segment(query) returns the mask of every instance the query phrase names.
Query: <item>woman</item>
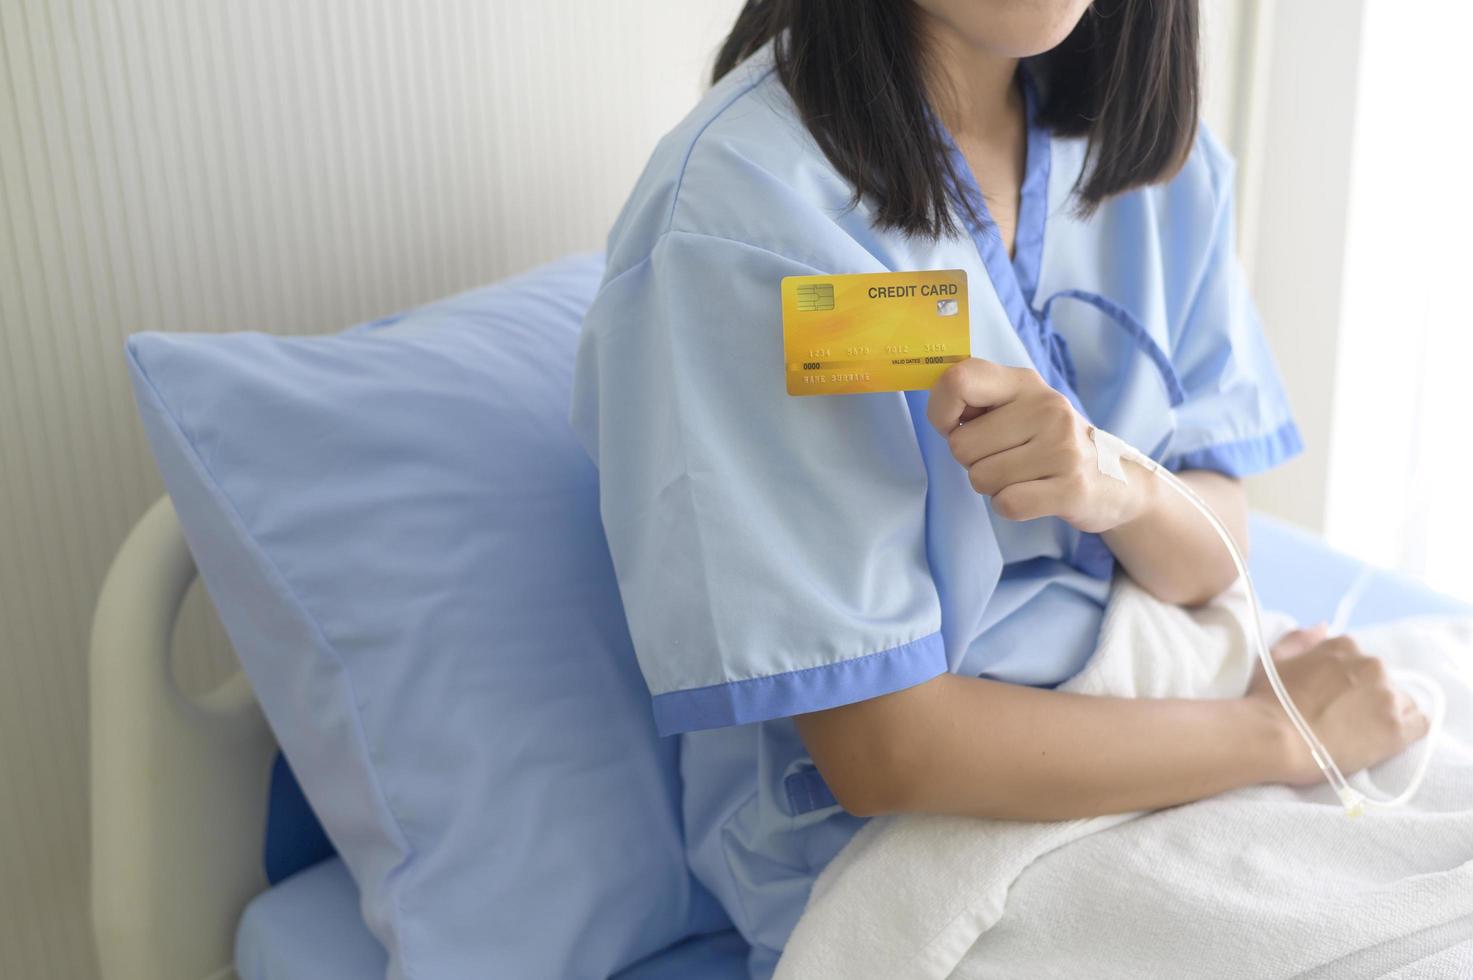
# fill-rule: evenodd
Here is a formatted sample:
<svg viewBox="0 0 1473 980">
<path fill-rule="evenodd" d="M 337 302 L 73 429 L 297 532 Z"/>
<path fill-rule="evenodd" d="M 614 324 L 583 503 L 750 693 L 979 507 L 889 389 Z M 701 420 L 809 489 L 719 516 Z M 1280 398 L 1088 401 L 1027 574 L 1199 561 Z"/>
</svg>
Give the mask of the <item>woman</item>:
<svg viewBox="0 0 1473 980">
<path fill-rule="evenodd" d="M 1169 806 L 1252 783 L 1314 781 L 1318 772 L 1263 683 L 1233 701 L 1142 701 L 1081 697 L 1050 690 L 1079 670 L 1092 651 L 1116 565 L 1165 602 L 1202 603 L 1230 584 L 1234 569 L 1210 529 L 1187 506 L 1133 466 L 1124 484 L 1099 474 L 1087 431 L 1095 423 L 1166 462 L 1245 537 L 1246 505 L 1239 479 L 1296 454 L 1300 440 L 1233 256 L 1231 161 L 1197 122 L 1197 9 L 1191 0 L 752 0 L 721 49 L 710 94 L 659 146 L 609 238 L 607 279 L 588 317 L 577 369 L 574 422 L 601 471 L 603 516 L 630 625 L 661 733 L 681 735 L 691 867 L 753 944 L 753 975 L 770 973 L 817 874 L 870 814 L 912 811 L 1047 820 Z M 951 367 L 930 391 L 794 398 L 784 392 L 779 282 L 784 276 L 962 268 L 970 280 L 971 359 Z M 1421 735 L 1426 723 L 1371 659 L 1321 631 L 1295 633 L 1280 643 L 1285 684 L 1346 772 L 1385 759 Z"/>
</svg>

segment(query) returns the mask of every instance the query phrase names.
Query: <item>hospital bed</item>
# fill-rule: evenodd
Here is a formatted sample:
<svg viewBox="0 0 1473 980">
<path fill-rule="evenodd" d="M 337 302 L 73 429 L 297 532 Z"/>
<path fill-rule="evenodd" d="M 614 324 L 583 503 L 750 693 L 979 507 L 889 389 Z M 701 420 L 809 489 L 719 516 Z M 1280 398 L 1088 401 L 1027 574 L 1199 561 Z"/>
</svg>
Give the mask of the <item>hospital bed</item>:
<svg viewBox="0 0 1473 980">
<path fill-rule="evenodd" d="M 178 687 L 170 658 L 174 621 L 197 572 L 172 505 L 165 496 L 144 515 L 121 546 L 103 585 L 95 613 L 90 654 L 92 782 L 93 920 L 104 980 L 221 980 L 238 974 L 243 980 L 340 980 L 384 975 L 386 956 L 360 916 L 357 889 L 317 822 L 284 762 L 244 674 L 237 673 L 204 696 L 192 697 Z M 1348 617 L 1351 628 L 1409 615 L 1467 611 L 1465 607 L 1394 573 L 1375 571 L 1329 548 L 1315 536 L 1266 516 L 1253 516 L 1253 569 L 1266 605 L 1308 622 L 1329 620 L 1346 590 L 1357 584 L 1359 596 Z M 621 980 L 745 977 L 745 943 L 732 931 L 695 936 L 622 971 Z"/>
</svg>

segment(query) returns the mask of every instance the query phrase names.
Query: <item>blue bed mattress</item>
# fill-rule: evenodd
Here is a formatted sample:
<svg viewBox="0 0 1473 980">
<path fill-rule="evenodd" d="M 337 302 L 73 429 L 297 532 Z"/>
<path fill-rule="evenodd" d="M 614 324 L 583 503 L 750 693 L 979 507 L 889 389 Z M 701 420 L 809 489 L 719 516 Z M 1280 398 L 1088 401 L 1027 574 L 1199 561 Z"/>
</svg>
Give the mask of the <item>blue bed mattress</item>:
<svg viewBox="0 0 1473 980">
<path fill-rule="evenodd" d="M 358 908 L 358 892 L 341 861 L 334 857 L 286 879 L 254 899 L 244 914 L 237 935 L 237 967 L 241 980 L 358 980 L 385 975 L 387 956 L 363 924 Z M 1253 573 L 1266 607 L 1290 613 L 1302 623 L 1331 620 L 1340 599 L 1366 568 L 1361 562 L 1332 550 L 1310 533 L 1262 516 L 1253 517 Z M 619 974 L 617 980 L 670 980 L 696 978 L 735 980 L 745 977 L 745 944 L 734 932 L 724 932 L 689 939 Z M 1408 616 L 1468 613 L 1469 607 L 1394 573 L 1374 572 L 1348 618 L 1352 628 Z"/>
<path fill-rule="evenodd" d="M 242 980 L 362 980 L 386 975 L 387 954 L 365 927 L 359 911 L 359 893 L 341 860 L 334 856 L 288 878 L 256 898 L 247 909 L 238 929 L 236 949 L 237 971 Z M 745 980 L 747 944 L 733 930 L 691 938 L 619 973 L 616 980 L 690 980 L 697 977 L 713 980 Z"/>
</svg>

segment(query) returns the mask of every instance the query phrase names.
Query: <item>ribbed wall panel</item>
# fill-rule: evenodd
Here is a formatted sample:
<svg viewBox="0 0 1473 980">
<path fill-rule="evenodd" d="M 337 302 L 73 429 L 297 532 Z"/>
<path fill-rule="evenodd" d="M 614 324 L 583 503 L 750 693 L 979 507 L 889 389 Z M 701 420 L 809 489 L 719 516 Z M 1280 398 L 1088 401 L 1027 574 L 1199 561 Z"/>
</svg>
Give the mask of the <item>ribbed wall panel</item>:
<svg viewBox="0 0 1473 980">
<path fill-rule="evenodd" d="M 690 105 L 736 1 L 450 0 L 0 0 L 0 976 L 83 980 L 95 976 L 87 903 L 86 645 L 92 605 L 107 564 L 127 530 L 161 489 L 132 408 L 121 352 L 124 336 L 140 329 L 322 332 L 490 281 L 572 250 L 597 248 L 653 143 Z M 231 655 L 201 595 L 195 594 L 180 625 L 178 671 L 186 688 L 203 689 L 220 676 Z"/>
</svg>

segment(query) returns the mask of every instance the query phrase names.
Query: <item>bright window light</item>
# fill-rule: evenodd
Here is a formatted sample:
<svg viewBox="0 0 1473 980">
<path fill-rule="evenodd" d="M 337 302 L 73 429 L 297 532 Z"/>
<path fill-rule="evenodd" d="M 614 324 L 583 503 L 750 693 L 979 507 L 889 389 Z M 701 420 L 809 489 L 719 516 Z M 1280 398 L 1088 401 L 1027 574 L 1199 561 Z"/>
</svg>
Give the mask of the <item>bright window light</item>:
<svg viewBox="0 0 1473 980">
<path fill-rule="evenodd" d="M 1469 178 L 1473 147 L 1466 111 L 1469 91 L 1466 40 L 1473 35 L 1473 6 L 1428 0 L 1368 0 L 1365 16 L 1346 245 L 1345 310 L 1338 361 L 1327 508 L 1327 535 L 1334 545 L 1366 559 L 1423 577 L 1432 587 L 1473 601 L 1473 299 L 1473 190 Z"/>
</svg>

